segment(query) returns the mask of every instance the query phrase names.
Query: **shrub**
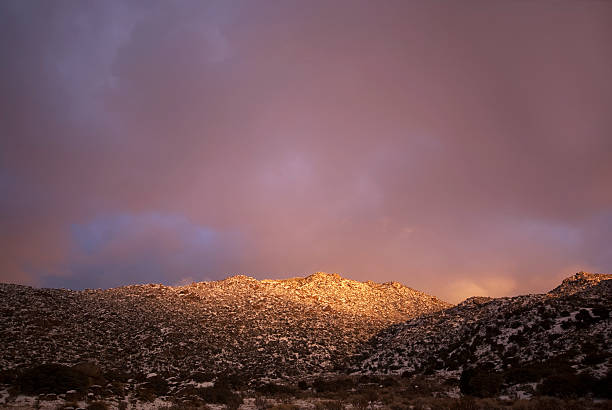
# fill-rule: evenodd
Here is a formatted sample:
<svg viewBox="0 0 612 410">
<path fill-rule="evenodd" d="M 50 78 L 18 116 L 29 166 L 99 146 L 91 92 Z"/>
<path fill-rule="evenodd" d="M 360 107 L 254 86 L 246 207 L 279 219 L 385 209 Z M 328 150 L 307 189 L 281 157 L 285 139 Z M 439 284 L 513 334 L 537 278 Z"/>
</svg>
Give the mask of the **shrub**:
<svg viewBox="0 0 612 410">
<path fill-rule="evenodd" d="M 189 375 L 191 380 L 198 382 L 209 382 L 213 380 L 215 376 L 211 373 L 201 372 L 194 372 Z"/>
<path fill-rule="evenodd" d="M 268 383 L 263 385 L 256 388 L 256 391 L 265 395 L 278 395 L 280 394 L 295 395 L 296 389 L 292 386 L 285 385 L 272 383 Z"/>
<path fill-rule="evenodd" d="M 148 402 L 154 401 L 156 399 L 156 395 L 152 389 L 146 388 L 142 388 L 137 391 L 137 396 L 140 400 Z"/>
<path fill-rule="evenodd" d="M 537 392 L 543 395 L 564 398 L 569 398 L 583 396 L 588 392 L 589 388 L 584 379 L 574 374 L 568 373 L 563 373 L 559 374 L 553 374 L 544 379 Z"/>
<path fill-rule="evenodd" d="M 588 327 L 591 324 L 595 322 L 594 318 L 590 315 L 589 311 L 585 309 L 581 309 L 575 318 L 577 322 L 577 327 L 582 328 Z"/>
<path fill-rule="evenodd" d="M 411 370 L 407 370 L 403 372 L 402 371 L 401 377 L 404 378 L 408 378 L 412 377 L 415 373 L 415 372 Z"/>
<path fill-rule="evenodd" d="M 367 409 L 369 405 L 370 402 L 366 397 L 362 396 L 357 396 L 351 400 L 351 403 L 354 409 Z"/>
<path fill-rule="evenodd" d="M 316 410 L 343 410 L 344 408 L 342 402 L 334 400 L 330 400 L 328 401 L 324 401 L 316 404 L 315 407 Z"/>
<path fill-rule="evenodd" d="M 235 393 L 227 387 L 223 386 L 218 386 L 216 385 L 212 387 L 202 388 L 198 389 L 198 394 L 202 400 L 208 403 L 224 404 L 231 408 L 237 407 L 241 404 L 243 400 L 240 395 Z"/>
<path fill-rule="evenodd" d="M 169 390 L 169 386 L 167 380 L 161 376 L 158 375 L 147 379 L 147 382 L 143 385 L 146 389 L 150 389 L 154 394 L 158 396 L 162 396 L 167 394 Z"/>
<path fill-rule="evenodd" d="M 550 397 L 537 397 L 532 399 L 529 403 L 524 406 L 523 408 L 531 410 L 560 410 L 565 408 L 564 402 L 558 399 Z"/>
<path fill-rule="evenodd" d="M 14 384 L 14 381 L 15 383 L 17 377 L 14 371 L 10 370 L 3 370 L 1 371 L 0 372 L 0 384 Z"/>
<path fill-rule="evenodd" d="M 608 358 L 610 354 L 606 352 L 595 352 L 591 353 L 588 353 L 584 359 L 582 364 L 589 365 L 594 365 L 605 362 Z"/>
<path fill-rule="evenodd" d="M 378 376 L 372 375 L 363 375 L 359 377 L 358 382 L 363 384 L 374 383 L 378 383 L 380 382 L 380 378 Z"/>
<path fill-rule="evenodd" d="M 248 377 L 235 373 L 232 374 L 220 375 L 215 383 L 215 386 L 220 386 L 225 387 L 231 389 L 236 389 L 236 390 L 240 389 L 246 385 L 249 379 Z"/>
<path fill-rule="evenodd" d="M 108 380 L 111 381 L 117 381 L 122 383 L 126 383 L 126 381 L 133 377 L 129 374 L 123 371 L 119 370 L 109 370 L 104 373 L 104 377 Z"/>
<path fill-rule="evenodd" d="M 480 397 L 492 397 L 500 391 L 503 380 L 502 376 L 500 374 L 479 369 L 467 369 L 462 372 L 459 384 L 461 392 L 464 394 Z"/>
<path fill-rule="evenodd" d="M 473 398 L 469 397 L 465 397 L 458 400 L 456 400 L 451 404 L 450 409 L 455 410 L 476 410 L 480 409 L 480 406 L 478 406 Z"/>
<path fill-rule="evenodd" d="M 595 380 L 592 386 L 592 390 L 595 397 L 603 398 L 612 399 L 612 371 L 608 371 L 607 376 L 601 379 Z"/>
<path fill-rule="evenodd" d="M 95 382 L 97 384 L 101 384 L 101 385 L 105 384 L 105 379 L 103 375 L 102 369 L 96 364 L 91 362 L 82 362 L 72 366 L 72 369 L 81 373 L 89 377 L 91 382 Z"/>
<path fill-rule="evenodd" d="M 110 389 L 114 395 L 119 396 L 124 396 L 125 394 L 125 388 L 124 383 L 117 381 L 113 381 L 112 383 L 111 381 Z"/>
<path fill-rule="evenodd" d="M 87 406 L 87 410 L 108 410 L 108 406 L 103 402 L 93 402 Z"/>
<path fill-rule="evenodd" d="M 255 399 L 255 407 L 260 410 L 265 409 L 267 405 L 267 401 L 264 397 L 260 396 L 257 396 Z"/>
<path fill-rule="evenodd" d="M 349 390 L 355 387 L 354 381 L 350 378 L 340 378 L 327 380 L 322 378 L 319 378 L 313 382 L 313 388 L 318 392 L 331 392 L 344 391 Z"/>
<path fill-rule="evenodd" d="M 608 308 L 604 307 L 596 307 L 592 309 L 593 314 L 597 317 L 601 319 L 606 319 L 610 317 L 610 311 Z"/>
<path fill-rule="evenodd" d="M 399 384 L 395 378 L 391 377 L 387 377 L 382 379 L 381 384 L 385 387 L 393 387 L 398 385 Z"/>
<path fill-rule="evenodd" d="M 89 385 L 89 377 L 82 373 L 67 366 L 56 364 L 44 364 L 25 370 L 18 378 L 16 383 L 22 392 L 33 394 L 54 393 L 58 394 L 65 393 L 70 390 L 75 390 L 79 392 L 84 392 Z"/>
<path fill-rule="evenodd" d="M 507 369 L 504 373 L 504 378 L 507 383 L 512 384 L 524 383 L 535 382 L 539 381 L 542 377 L 542 372 L 535 367 L 531 366 L 520 366 Z"/>
</svg>

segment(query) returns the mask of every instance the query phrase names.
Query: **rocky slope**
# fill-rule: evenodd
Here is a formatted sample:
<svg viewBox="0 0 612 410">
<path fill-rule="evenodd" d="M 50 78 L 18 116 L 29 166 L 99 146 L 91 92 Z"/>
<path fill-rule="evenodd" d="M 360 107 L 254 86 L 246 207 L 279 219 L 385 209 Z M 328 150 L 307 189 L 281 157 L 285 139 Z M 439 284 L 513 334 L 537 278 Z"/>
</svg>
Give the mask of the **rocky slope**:
<svg viewBox="0 0 612 410">
<path fill-rule="evenodd" d="M 396 283 L 381 284 L 348 280 L 334 274 L 317 273 L 307 277 L 284 280 L 258 280 L 244 276 L 236 276 L 221 281 L 196 283 L 179 287 L 156 285 L 128 286 L 114 289 L 74 291 L 55 289 L 42 289 L 6 284 L 0 285 L 0 366 L 2 370 L 21 368 L 43 363 L 75 364 L 81 362 L 95 362 L 105 371 L 118 371 L 131 375 L 144 375 L 154 372 L 169 375 L 203 372 L 214 374 L 238 373 L 252 379 L 288 377 L 332 371 L 362 343 L 387 326 L 426 313 L 434 312 L 451 306 L 441 300 Z"/>
<path fill-rule="evenodd" d="M 544 375 L 537 368 L 545 368 L 567 373 L 569 378 L 587 374 L 596 379 L 607 378 L 612 367 L 612 321 L 610 317 L 612 306 L 612 275 L 592 274 L 579 272 L 548 293 L 499 298 L 472 297 L 452 308 L 418 317 L 385 329 L 365 345 L 362 353 L 354 357 L 354 372 L 370 374 L 456 374 L 469 369 L 486 370 L 489 374 L 506 375 L 512 372 L 516 377 L 517 369 L 523 374 L 516 381 L 540 383 Z M 512 384 L 512 377 L 506 378 L 506 384 Z"/>
</svg>

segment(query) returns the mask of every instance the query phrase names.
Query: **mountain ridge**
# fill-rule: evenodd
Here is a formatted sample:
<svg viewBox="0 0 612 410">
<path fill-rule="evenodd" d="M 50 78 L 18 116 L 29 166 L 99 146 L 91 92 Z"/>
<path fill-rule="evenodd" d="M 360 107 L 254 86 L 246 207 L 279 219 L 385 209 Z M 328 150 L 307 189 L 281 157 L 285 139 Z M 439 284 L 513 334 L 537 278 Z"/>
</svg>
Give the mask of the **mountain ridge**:
<svg viewBox="0 0 612 410">
<path fill-rule="evenodd" d="M 149 401 L 161 395 L 184 404 L 219 399 L 218 393 L 239 400 L 233 391 L 286 392 L 309 391 L 311 395 L 327 389 L 372 389 L 371 382 L 389 387 L 392 398 L 421 386 L 432 386 L 418 394 L 432 394 L 440 398 L 458 398 L 462 393 L 485 397 L 500 396 L 515 400 L 542 394 L 564 397 L 604 397 L 611 381 L 612 347 L 612 275 L 578 272 L 547 293 L 497 298 L 473 296 L 455 306 L 396 282 L 358 282 L 338 275 L 319 272 L 303 277 L 258 280 L 244 275 L 180 286 L 167 286 L 159 284 L 133 285 L 103 290 L 40 289 L 20 285 L 0 284 L 0 395 L 18 387 L 32 393 L 52 393 L 53 403 L 70 398 L 59 386 L 32 388 L 32 378 L 42 372 L 87 373 L 78 394 L 114 401 Z M 17 394 L 9 395 L 7 400 L 16 400 Z"/>
<path fill-rule="evenodd" d="M 483 379 L 508 376 L 506 393 L 529 397 L 535 393 L 533 386 L 556 374 L 547 375 L 540 368 L 550 368 L 577 386 L 579 377 L 589 377 L 609 383 L 612 366 L 612 324 L 610 313 L 612 305 L 612 275 L 578 272 L 547 293 L 498 298 L 472 297 L 457 305 L 441 311 L 426 314 L 386 328 L 365 344 L 359 356 L 353 358 L 352 371 L 358 374 L 384 374 L 391 375 L 436 374 L 445 377 L 460 377 L 467 371 L 484 373 Z M 521 384 L 507 374 L 519 371 L 523 373 Z M 561 383 L 564 389 L 570 389 Z"/>
<path fill-rule="evenodd" d="M 89 289 L 78 291 L 55 289 L 39 289 L 14 285 L 0 285 L 0 307 L 5 319 L 0 322 L 0 343 L 6 347 L 6 354 L 0 358 L 0 367 L 4 369 L 27 366 L 37 362 L 55 362 L 72 364 L 85 360 L 94 360 L 109 368 L 120 367 L 136 373 L 179 371 L 241 372 L 256 377 L 284 377 L 312 372 L 331 371 L 342 364 L 347 353 L 385 327 L 423 313 L 443 309 L 450 305 L 436 298 L 398 284 L 389 285 L 352 281 L 335 274 L 317 273 L 308 277 L 282 280 L 258 280 L 245 276 L 234 276 L 221 280 L 174 287 L 159 284 L 133 285 L 104 290 Z"/>
</svg>

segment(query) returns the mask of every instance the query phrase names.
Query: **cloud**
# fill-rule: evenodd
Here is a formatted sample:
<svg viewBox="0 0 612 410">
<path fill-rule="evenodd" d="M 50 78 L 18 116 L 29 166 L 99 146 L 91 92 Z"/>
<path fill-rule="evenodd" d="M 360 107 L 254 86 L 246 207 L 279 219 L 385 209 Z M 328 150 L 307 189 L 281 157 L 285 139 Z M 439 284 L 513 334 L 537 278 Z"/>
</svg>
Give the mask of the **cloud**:
<svg viewBox="0 0 612 410">
<path fill-rule="evenodd" d="M 476 296 L 499 297 L 507 296 L 515 293 L 517 288 L 515 280 L 507 275 L 501 276 L 492 276 L 485 274 L 479 276 L 477 280 L 471 279 L 460 279 L 442 287 L 440 295 L 444 295 L 445 299 L 453 303 L 458 303 L 469 297 Z"/>
<path fill-rule="evenodd" d="M 0 3 L 0 113 L 0 248 L 0 281 L 63 286 L 102 286 L 133 281 L 177 282 L 183 278 L 218 277 L 229 271 L 273 278 L 321 270 L 339 272 L 356 279 L 396 280 L 432 293 L 453 296 L 446 283 L 494 293 L 486 278 L 506 275 L 517 285 L 499 287 L 513 293 L 550 288 L 568 266 L 590 266 L 602 271 L 612 271 L 610 216 L 612 208 L 612 144 L 609 108 L 612 104 L 610 29 L 611 6 L 602 2 L 564 3 L 562 8 L 541 3 L 446 5 L 392 2 L 373 11 L 369 2 L 256 3 L 212 2 L 53 2 L 27 3 L 11 0 Z"/>
<path fill-rule="evenodd" d="M 133 283 L 157 282 L 171 284 L 195 278 L 199 280 L 216 276 L 223 277 L 225 268 L 240 261 L 241 255 L 241 236 L 235 232 L 219 232 L 193 223 L 182 216 L 159 213 L 145 213 L 143 214 L 114 214 L 96 218 L 83 224 L 74 224 L 71 229 L 72 250 L 63 262 L 62 274 L 57 276 L 44 276 L 41 283 L 46 286 L 59 286 L 79 288 L 88 287 L 109 287 Z"/>
</svg>

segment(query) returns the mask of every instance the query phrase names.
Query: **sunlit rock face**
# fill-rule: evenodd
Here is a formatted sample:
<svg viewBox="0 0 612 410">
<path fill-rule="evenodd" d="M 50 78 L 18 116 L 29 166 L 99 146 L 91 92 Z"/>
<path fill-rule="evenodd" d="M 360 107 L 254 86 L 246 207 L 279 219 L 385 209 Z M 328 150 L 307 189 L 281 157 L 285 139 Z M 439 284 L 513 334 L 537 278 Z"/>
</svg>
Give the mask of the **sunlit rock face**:
<svg viewBox="0 0 612 410">
<path fill-rule="evenodd" d="M 240 373 L 253 378 L 290 377 L 329 372 L 342 367 L 359 346 L 385 327 L 427 313 L 435 312 L 451 306 L 437 298 L 396 283 L 359 282 L 342 278 L 338 274 L 317 273 L 307 277 L 282 280 L 258 280 L 244 276 L 235 276 L 220 281 L 195 283 L 185 286 L 142 285 L 103 290 L 74 291 L 55 289 L 38 289 L 15 285 L 0 285 L 0 343 L 4 351 L 0 359 L 0 366 L 3 370 L 47 362 L 70 364 L 93 360 L 106 370 L 117 370 L 131 374 L 146 374 L 153 372 L 168 374 L 182 374 L 203 371 L 210 373 Z"/>
<path fill-rule="evenodd" d="M 602 281 L 610 280 L 612 275 L 606 274 L 589 273 L 581 271 L 563 280 L 561 284 L 550 292 L 550 294 L 561 295 L 567 295 L 579 292 L 580 291 L 586 290 Z"/>
<path fill-rule="evenodd" d="M 499 298 L 472 297 L 451 308 L 418 317 L 385 329 L 364 346 L 360 355 L 354 357 L 353 372 L 370 374 L 458 374 L 467 369 L 484 369 L 490 372 L 503 372 L 513 368 L 536 374 L 539 367 L 552 367 L 562 365 L 580 373 L 598 378 L 606 377 L 612 368 L 612 275 L 580 272 L 562 281 L 561 285 L 548 293 Z"/>
</svg>

